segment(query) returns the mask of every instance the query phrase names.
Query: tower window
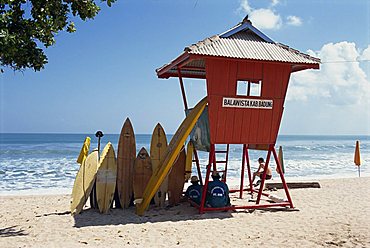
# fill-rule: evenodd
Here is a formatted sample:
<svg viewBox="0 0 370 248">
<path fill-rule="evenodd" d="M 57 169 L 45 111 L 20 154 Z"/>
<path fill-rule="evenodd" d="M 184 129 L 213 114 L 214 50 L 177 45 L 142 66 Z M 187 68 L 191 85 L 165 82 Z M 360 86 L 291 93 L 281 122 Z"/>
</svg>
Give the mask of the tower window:
<svg viewBox="0 0 370 248">
<path fill-rule="evenodd" d="M 262 81 L 263 80 L 238 80 L 237 83 L 237 92 L 236 94 L 240 96 L 250 96 L 261 97 Z"/>
</svg>

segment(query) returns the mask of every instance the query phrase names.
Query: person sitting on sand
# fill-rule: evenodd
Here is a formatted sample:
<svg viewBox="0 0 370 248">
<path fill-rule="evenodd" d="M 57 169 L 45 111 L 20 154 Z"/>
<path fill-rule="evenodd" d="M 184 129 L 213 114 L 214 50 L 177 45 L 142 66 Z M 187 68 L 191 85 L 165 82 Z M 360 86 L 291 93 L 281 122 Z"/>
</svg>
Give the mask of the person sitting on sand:
<svg viewBox="0 0 370 248">
<path fill-rule="evenodd" d="M 265 163 L 263 158 L 261 156 L 258 160 L 259 164 L 259 167 L 257 171 L 253 173 L 252 183 L 253 181 L 254 183 L 254 181 L 256 177 L 256 176 L 260 177 L 261 180 L 262 178 L 262 176 L 264 172 Z M 268 167 L 267 166 L 266 178 L 264 179 L 268 180 L 272 178 L 272 172 L 270 168 Z"/>
<path fill-rule="evenodd" d="M 213 181 L 208 182 L 207 197 L 207 206 L 216 208 L 221 207 L 230 206 L 229 189 L 227 185 L 227 184 L 221 181 L 220 180 L 221 177 L 217 171 L 213 171 L 212 173 L 212 177 Z"/>
<path fill-rule="evenodd" d="M 199 180 L 197 176 L 192 176 L 191 179 L 192 186 L 191 184 L 187 189 L 185 193 L 185 196 L 190 200 L 194 202 L 199 205 L 200 205 L 202 193 L 202 187 L 203 186 L 199 185 Z"/>
</svg>

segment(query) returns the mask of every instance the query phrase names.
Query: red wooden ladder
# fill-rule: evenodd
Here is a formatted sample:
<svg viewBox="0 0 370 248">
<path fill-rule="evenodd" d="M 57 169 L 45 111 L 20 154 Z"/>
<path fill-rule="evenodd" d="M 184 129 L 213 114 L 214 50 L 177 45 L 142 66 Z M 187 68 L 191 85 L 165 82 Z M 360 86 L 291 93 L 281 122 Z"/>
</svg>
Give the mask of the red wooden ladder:
<svg viewBox="0 0 370 248">
<path fill-rule="evenodd" d="M 213 171 L 222 172 L 223 174 L 221 180 L 222 181 L 226 183 L 227 173 L 228 162 L 229 152 L 229 144 L 226 145 L 226 150 L 215 150 L 215 152 L 213 162 Z M 224 160 L 217 160 L 217 154 L 223 154 L 225 155 Z M 217 165 L 220 165 L 218 164 L 223 164 L 224 166 L 224 168 L 220 170 Z"/>
</svg>

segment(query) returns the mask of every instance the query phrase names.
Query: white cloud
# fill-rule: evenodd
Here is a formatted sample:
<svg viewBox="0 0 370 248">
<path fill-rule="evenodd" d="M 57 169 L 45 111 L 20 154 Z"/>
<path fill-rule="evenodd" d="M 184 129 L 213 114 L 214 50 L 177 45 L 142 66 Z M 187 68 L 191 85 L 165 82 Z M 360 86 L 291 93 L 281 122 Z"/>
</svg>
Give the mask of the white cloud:
<svg viewBox="0 0 370 248">
<path fill-rule="evenodd" d="M 277 5 L 278 3 L 279 5 L 279 0 L 272 0 L 271 3 L 271 5 L 272 7 Z"/>
<path fill-rule="evenodd" d="M 251 12 L 249 17 L 253 24 L 254 25 L 259 28 L 264 29 L 280 29 L 282 25 L 282 21 L 280 15 L 274 13 L 272 10 L 268 9 L 257 9 Z"/>
<path fill-rule="evenodd" d="M 251 7 L 248 0 L 241 0 L 239 10 L 240 11 L 244 12 L 249 15 L 249 18 L 255 27 L 262 29 L 271 29 L 275 30 L 280 29 L 283 25 L 283 19 L 280 14 L 275 11 L 274 7 L 279 4 L 279 0 L 272 0 L 270 6 L 263 8 L 255 9 Z M 289 25 L 298 26 L 302 25 L 302 19 L 297 16 L 290 15 L 286 18 L 287 20 L 286 24 Z"/>
<path fill-rule="evenodd" d="M 262 29 L 278 29 L 280 28 L 282 24 L 282 20 L 279 14 L 276 14 L 273 10 L 269 8 L 265 8 L 255 9 L 250 6 L 248 0 L 242 0 L 240 5 L 240 9 L 244 11 L 245 13 L 249 15 L 249 18 L 253 24 L 255 26 Z M 279 0 L 273 0 L 271 6 L 273 6 L 277 4 Z"/>
<path fill-rule="evenodd" d="M 287 99 L 291 101 L 294 100 L 319 101 L 324 104 L 337 105 L 364 105 L 370 108 L 370 83 L 366 74 L 360 66 L 360 62 L 349 62 L 358 60 L 361 55 L 356 47 L 355 43 L 345 42 L 325 44 L 317 53 L 310 51 L 311 55 L 315 56 L 320 58 L 322 62 L 320 70 L 307 70 L 291 74 L 291 81 L 288 92 Z M 367 56 L 369 48 L 363 52 L 362 56 Z"/>
<path fill-rule="evenodd" d="M 360 60 L 370 60 L 370 45 L 368 45 L 368 46 L 362 53 L 360 57 Z"/>
<path fill-rule="evenodd" d="M 369 62 L 352 62 L 361 58 L 365 58 L 370 50 L 370 46 L 362 52 L 357 48 L 355 43 L 347 42 L 342 42 L 325 44 L 318 52 L 308 51 L 309 54 L 321 58 L 322 63 L 319 70 L 306 70 L 298 72 L 292 74 L 288 90 L 282 131 L 286 133 L 335 134 L 365 134 L 370 135 L 370 79 L 369 81 L 370 71 L 368 66 Z"/>
<path fill-rule="evenodd" d="M 248 0 L 242 0 L 240 6 L 240 7 L 245 13 L 250 14 L 252 11 L 253 10 L 249 4 Z"/>
<path fill-rule="evenodd" d="M 302 25 L 302 21 L 301 18 L 300 18 L 296 16 L 291 16 L 293 15 L 289 16 L 285 19 L 287 19 L 287 24 L 289 25 L 296 26 L 300 26 Z"/>
</svg>

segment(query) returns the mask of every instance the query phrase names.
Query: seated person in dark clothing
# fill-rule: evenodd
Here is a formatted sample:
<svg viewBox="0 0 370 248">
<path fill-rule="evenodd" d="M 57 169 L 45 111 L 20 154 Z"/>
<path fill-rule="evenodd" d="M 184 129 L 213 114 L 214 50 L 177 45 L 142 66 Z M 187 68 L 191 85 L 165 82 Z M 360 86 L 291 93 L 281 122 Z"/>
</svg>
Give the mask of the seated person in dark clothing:
<svg viewBox="0 0 370 248">
<path fill-rule="evenodd" d="M 229 191 L 228 187 L 225 182 L 220 181 L 221 176 L 220 178 L 219 172 L 215 171 L 212 173 L 212 177 L 213 181 L 208 182 L 207 197 L 207 206 L 216 208 L 221 207 L 229 206 L 230 204 Z"/>
<path fill-rule="evenodd" d="M 202 193 L 202 187 L 203 186 L 199 185 L 199 180 L 197 176 L 193 176 L 192 175 L 191 180 L 192 185 L 189 186 L 185 193 L 185 196 L 192 201 L 199 205 L 200 205 Z"/>
<path fill-rule="evenodd" d="M 262 176 L 264 172 L 265 163 L 263 158 L 261 156 L 258 160 L 259 164 L 259 167 L 257 171 L 253 173 L 252 183 L 255 180 L 256 176 L 260 177 L 261 180 L 262 178 Z M 266 178 L 264 179 L 268 180 L 272 178 L 272 172 L 270 168 L 268 167 L 267 166 Z"/>
</svg>

